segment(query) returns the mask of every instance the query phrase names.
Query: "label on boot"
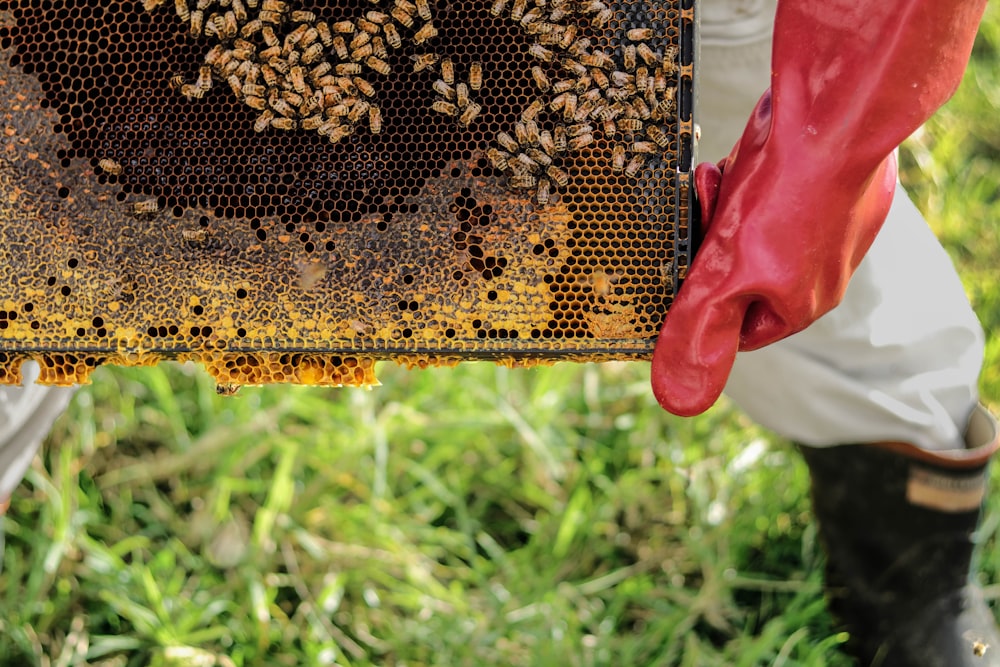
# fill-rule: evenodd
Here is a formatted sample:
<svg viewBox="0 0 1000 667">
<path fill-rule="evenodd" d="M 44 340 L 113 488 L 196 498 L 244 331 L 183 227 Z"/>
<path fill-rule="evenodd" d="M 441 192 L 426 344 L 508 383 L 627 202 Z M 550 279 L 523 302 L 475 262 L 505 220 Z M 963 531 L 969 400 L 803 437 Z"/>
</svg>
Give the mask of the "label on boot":
<svg viewBox="0 0 1000 667">
<path fill-rule="evenodd" d="M 907 499 L 911 504 L 943 512 L 962 512 L 978 510 L 982 503 L 985 491 L 985 477 L 984 470 L 970 476 L 960 476 L 950 475 L 912 464 L 907 484 Z"/>
</svg>

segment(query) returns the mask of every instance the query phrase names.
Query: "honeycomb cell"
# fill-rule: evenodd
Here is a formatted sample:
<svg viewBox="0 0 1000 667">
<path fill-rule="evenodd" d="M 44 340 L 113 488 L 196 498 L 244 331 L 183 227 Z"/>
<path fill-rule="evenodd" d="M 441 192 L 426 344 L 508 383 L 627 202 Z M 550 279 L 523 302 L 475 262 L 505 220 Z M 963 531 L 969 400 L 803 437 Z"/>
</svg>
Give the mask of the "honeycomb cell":
<svg viewBox="0 0 1000 667">
<path fill-rule="evenodd" d="M 432 5 L 430 21 L 399 0 L 379 0 L 387 20 L 370 22 L 371 0 L 286 2 L 280 12 L 247 3 L 238 17 L 223 0 L 167 2 L 147 11 L 141 1 L 0 1 L 0 262 L 0 383 L 20 381 L 19 364 L 28 358 L 42 361 L 44 383 L 80 383 L 100 363 L 143 365 L 167 358 L 200 360 L 213 373 L 223 394 L 245 383 L 371 384 L 373 359 L 391 358 L 412 367 L 479 357 L 514 365 L 542 359 L 645 358 L 690 260 L 691 54 L 681 51 L 693 26 L 692 2 L 606 4 L 581 0 L 492 3 L 468 0 Z"/>
</svg>

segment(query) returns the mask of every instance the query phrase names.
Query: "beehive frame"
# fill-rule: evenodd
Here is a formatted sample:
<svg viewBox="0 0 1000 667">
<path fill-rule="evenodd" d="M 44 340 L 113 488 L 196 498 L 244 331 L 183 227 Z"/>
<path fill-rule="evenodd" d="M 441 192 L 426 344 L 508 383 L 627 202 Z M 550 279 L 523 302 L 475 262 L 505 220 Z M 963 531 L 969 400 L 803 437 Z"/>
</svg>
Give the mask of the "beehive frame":
<svg viewBox="0 0 1000 667">
<path fill-rule="evenodd" d="M 20 364 L 37 359 L 44 384 L 79 383 L 100 364 L 144 365 L 168 358 L 202 361 L 223 387 L 272 382 L 363 384 L 374 382 L 373 361 L 386 358 L 417 365 L 483 358 L 513 365 L 560 359 L 645 359 L 689 261 L 693 2 L 615 3 L 592 0 L 359 0 L 328 2 L 261 0 L 30 1 L 0 2 L 0 300 L 0 383 L 20 383 Z"/>
</svg>

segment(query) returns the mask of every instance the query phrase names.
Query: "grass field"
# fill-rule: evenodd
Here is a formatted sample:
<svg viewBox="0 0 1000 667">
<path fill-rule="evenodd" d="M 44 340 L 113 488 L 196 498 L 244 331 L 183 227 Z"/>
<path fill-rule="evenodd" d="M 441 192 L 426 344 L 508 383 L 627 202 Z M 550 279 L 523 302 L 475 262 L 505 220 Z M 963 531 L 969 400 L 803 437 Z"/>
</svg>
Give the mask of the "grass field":
<svg viewBox="0 0 1000 667">
<path fill-rule="evenodd" d="M 13 499 L 7 519 L 0 589 L 0 665 L 207 666 L 211 665 L 566 666 L 848 665 L 822 597 L 817 536 L 809 514 L 807 471 L 791 446 L 751 423 L 724 401 L 700 418 L 681 420 L 663 413 L 649 394 L 647 364 L 568 365 L 516 371 L 479 364 L 411 372 L 386 364 L 379 370 L 383 386 L 373 391 L 285 387 L 245 388 L 236 398 L 217 397 L 212 380 L 194 367 L 166 364 L 150 370 L 100 369 L 53 430 L 44 452 Z M 992 4 L 964 84 L 952 102 L 908 143 L 903 158 L 905 180 L 954 257 L 990 337 L 982 390 L 985 402 L 1000 405 L 1000 289 L 997 278 L 1000 160 L 1000 10 Z M 995 548 L 1000 501 L 994 492 L 983 531 L 983 582 L 1000 582 L 1000 551 Z M 991 601 L 1000 596 L 995 583 L 986 588 Z"/>
</svg>

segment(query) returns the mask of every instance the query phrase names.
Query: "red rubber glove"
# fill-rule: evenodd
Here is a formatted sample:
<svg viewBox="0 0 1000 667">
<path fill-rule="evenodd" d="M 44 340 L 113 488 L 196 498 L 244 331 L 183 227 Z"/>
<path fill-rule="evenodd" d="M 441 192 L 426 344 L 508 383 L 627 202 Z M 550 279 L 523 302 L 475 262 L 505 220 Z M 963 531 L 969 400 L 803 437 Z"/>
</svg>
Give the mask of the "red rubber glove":
<svg viewBox="0 0 1000 667">
<path fill-rule="evenodd" d="M 771 87 L 758 103 L 740 140 L 721 169 L 711 164 L 698 165 L 694 180 L 702 205 L 704 240 L 661 330 L 652 361 L 652 388 L 661 406 L 676 414 L 690 416 L 708 409 L 721 394 L 738 350 L 754 350 L 800 331 L 839 303 L 851 276 L 875 238 L 888 211 L 896 181 L 895 148 L 953 94 L 965 68 L 986 0 L 780 0 L 775 21 Z"/>
</svg>

